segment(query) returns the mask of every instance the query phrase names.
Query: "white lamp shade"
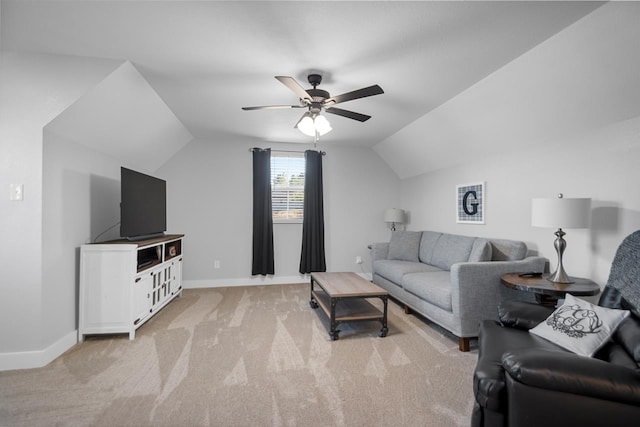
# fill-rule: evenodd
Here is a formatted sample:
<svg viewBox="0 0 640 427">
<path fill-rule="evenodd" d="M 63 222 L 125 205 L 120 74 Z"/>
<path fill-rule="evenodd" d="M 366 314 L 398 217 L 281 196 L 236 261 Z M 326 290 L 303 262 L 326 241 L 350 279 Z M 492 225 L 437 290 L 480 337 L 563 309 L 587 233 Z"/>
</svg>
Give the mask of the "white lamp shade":
<svg viewBox="0 0 640 427">
<path fill-rule="evenodd" d="M 404 210 L 396 208 L 390 208 L 385 211 L 384 216 L 384 222 L 391 223 L 401 224 L 404 223 L 405 214 Z"/>
<path fill-rule="evenodd" d="M 591 198 L 546 198 L 544 199 L 532 199 L 532 226 L 538 227 L 557 228 L 586 228 L 589 226 L 591 209 L 590 210 Z"/>
</svg>

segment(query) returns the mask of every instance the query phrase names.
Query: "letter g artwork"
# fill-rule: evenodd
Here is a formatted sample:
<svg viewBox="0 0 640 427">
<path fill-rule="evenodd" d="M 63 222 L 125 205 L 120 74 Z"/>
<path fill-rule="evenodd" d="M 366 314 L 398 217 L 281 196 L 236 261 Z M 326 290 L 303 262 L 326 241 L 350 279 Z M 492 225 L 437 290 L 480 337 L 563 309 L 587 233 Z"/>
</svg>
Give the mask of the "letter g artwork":
<svg viewBox="0 0 640 427">
<path fill-rule="evenodd" d="M 484 224 L 484 218 L 485 206 L 484 202 L 485 190 L 485 185 L 484 181 L 479 183 L 465 184 L 456 186 L 456 223 Z"/>
</svg>

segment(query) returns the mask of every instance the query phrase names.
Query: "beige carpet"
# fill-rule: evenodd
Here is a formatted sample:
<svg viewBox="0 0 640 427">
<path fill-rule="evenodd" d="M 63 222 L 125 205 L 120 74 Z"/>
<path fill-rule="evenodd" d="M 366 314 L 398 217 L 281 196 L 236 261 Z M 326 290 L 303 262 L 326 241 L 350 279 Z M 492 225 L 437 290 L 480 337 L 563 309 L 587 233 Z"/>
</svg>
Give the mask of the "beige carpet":
<svg viewBox="0 0 640 427">
<path fill-rule="evenodd" d="M 293 426 L 468 426 L 472 407 L 472 374 L 478 352 L 461 353 L 457 349 L 457 341 L 429 323 L 403 312 L 395 303 L 389 302 L 389 336 L 378 338 L 379 321 L 341 325 L 340 341 L 330 341 L 324 314 L 309 307 L 309 285 L 285 285 L 188 290 L 138 330 L 134 342 L 124 336 L 94 337 L 76 346 L 43 369 L 0 372 L 0 426 L 100 425 L 105 426 L 131 425 Z"/>
</svg>

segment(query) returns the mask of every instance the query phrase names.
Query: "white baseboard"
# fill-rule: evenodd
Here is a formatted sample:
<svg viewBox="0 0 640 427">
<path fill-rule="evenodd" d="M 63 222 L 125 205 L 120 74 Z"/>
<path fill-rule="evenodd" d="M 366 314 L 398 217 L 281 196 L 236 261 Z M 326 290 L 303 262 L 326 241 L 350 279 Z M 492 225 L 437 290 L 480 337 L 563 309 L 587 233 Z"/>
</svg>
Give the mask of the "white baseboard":
<svg viewBox="0 0 640 427">
<path fill-rule="evenodd" d="M 204 280 L 183 280 L 183 288 L 186 289 L 205 288 L 228 287 L 251 286 L 273 285 L 290 284 L 299 284 L 301 283 L 308 284 L 310 280 L 310 274 L 300 275 L 294 276 L 259 276 L 247 278 L 226 279 Z M 371 275 L 366 273 L 356 273 L 367 280 L 371 280 Z"/>
<path fill-rule="evenodd" d="M 186 289 L 205 288 L 228 287 L 251 286 L 273 285 L 290 284 L 309 283 L 309 275 L 303 275 L 301 274 L 296 276 L 279 276 L 275 277 L 271 276 L 259 276 L 247 278 L 223 279 L 195 280 L 183 280 L 183 288 Z"/>
<path fill-rule="evenodd" d="M 0 353 L 0 371 L 37 368 L 42 367 L 54 360 L 66 351 L 78 343 L 78 331 L 74 330 L 66 335 L 43 350 L 38 350 L 9 353 Z"/>
</svg>

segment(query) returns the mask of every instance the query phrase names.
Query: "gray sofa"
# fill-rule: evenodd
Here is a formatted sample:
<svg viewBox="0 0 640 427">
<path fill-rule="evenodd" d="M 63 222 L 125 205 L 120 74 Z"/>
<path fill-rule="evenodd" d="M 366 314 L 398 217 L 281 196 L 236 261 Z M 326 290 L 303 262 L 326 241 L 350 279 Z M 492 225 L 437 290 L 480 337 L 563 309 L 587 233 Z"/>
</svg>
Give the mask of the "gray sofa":
<svg viewBox="0 0 640 427">
<path fill-rule="evenodd" d="M 386 289 L 390 295 L 404 305 L 407 312 L 414 311 L 446 329 L 458 337 L 460 351 L 469 351 L 469 339 L 477 337 L 479 321 L 486 319 L 497 319 L 497 306 L 502 299 L 528 299 L 525 293 L 508 289 L 500 284 L 500 276 L 505 273 L 520 272 L 543 272 L 548 259 L 541 257 L 527 257 L 527 247 L 524 242 L 500 239 L 489 239 L 427 231 L 395 231 L 389 242 L 371 244 L 371 251 L 373 274 L 373 282 Z"/>
</svg>

